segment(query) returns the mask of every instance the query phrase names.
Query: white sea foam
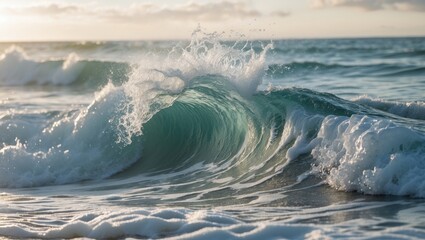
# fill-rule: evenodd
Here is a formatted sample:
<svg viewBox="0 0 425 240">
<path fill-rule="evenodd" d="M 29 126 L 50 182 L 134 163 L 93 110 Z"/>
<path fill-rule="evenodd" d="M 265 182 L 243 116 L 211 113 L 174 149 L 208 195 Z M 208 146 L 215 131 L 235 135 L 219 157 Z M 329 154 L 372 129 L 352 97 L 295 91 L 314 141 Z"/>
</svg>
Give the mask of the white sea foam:
<svg viewBox="0 0 425 240">
<path fill-rule="evenodd" d="M 94 213 L 90 213 L 78 216 L 62 226 L 45 230 L 37 230 L 26 229 L 16 225 L 0 226 L 0 235 L 15 238 L 76 238 L 81 237 L 97 239 L 132 237 L 141 238 L 193 239 L 268 239 L 282 238 L 293 239 L 313 239 L 318 236 L 317 228 L 306 225 L 292 225 L 265 222 L 248 224 L 219 212 L 209 211 L 196 211 L 185 209 L 158 209 L 154 210 L 131 210 L 115 212 Z"/>
<path fill-rule="evenodd" d="M 380 99 L 376 99 L 364 96 L 354 99 L 355 102 L 375 108 L 381 110 L 403 117 L 415 119 L 425 120 L 425 102 L 418 101 L 412 102 L 392 102 Z"/>
<path fill-rule="evenodd" d="M 297 159 L 300 155 L 310 153 L 314 159 L 312 173 L 322 177 L 326 183 L 338 190 L 349 191 L 356 191 L 368 194 L 408 195 L 418 197 L 425 197 L 425 177 L 423 173 L 425 169 L 425 136 L 421 133 L 407 127 L 397 124 L 390 120 L 381 118 L 362 115 L 354 115 L 350 117 L 329 115 L 325 117 L 320 115 L 310 114 L 300 109 L 289 111 L 280 145 L 282 147 L 287 146 L 286 158 L 290 161 Z"/>
<path fill-rule="evenodd" d="M 309 115 L 302 110 L 293 110 L 288 116 L 282 135 L 280 146 L 286 146 L 290 145 L 287 151 L 286 156 L 289 161 L 296 159 L 299 155 L 309 153 L 315 146 L 315 140 L 312 141 L 312 136 L 311 132 L 319 125 L 323 117 L 319 115 Z"/>
<path fill-rule="evenodd" d="M 116 143 L 118 132 L 119 118 L 122 104 L 126 101 L 124 90 L 109 84 L 99 93 L 91 105 L 69 116 L 61 116 L 45 126 L 43 122 L 28 123 L 14 127 L 10 120 L 0 121 L 0 129 L 6 129 L 13 127 L 11 135 L 15 134 L 14 130 L 26 127 L 21 131 L 27 131 L 31 134 L 21 134 L 20 138 L 12 140 L 12 136 L 4 138 L 3 145 L 0 149 L 0 187 L 17 187 L 38 186 L 48 184 L 59 184 L 80 181 L 86 179 L 100 179 L 111 175 L 121 170 L 135 161 L 140 157 L 141 146 L 126 147 Z"/>
<path fill-rule="evenodd" d="M 76 53 L 70 53 L 64 61 L 38 61 L 30 58 L 23 49 L 15 46 L 12 46 L 5 51 L 0 57 L 0 85 L 12 86 L 21 85 L 25 85 L 30 83 L 42 85 L 44 84 L 63 85 L 67 85 L 73 82 L 77 79 L 85 64 L 81 63 Z"/>
<path fill-rule="evenodd" d="M 129 77 L 129 81 L 122 86 L 127 100 L 123 106 L 122 104 L 123 114 L 119 120 L 119 142 L 123 142 L 127 144 L 131 144 L 133 136 L 138 136 L 142 134 L 142 126 L 156 113 L 160 110 L 171 105 L 177 96 L 175 93 L 181 92 L 185 85 L 184 81 L 177 77 L 171 76 L 167 76 L 160 72 L 156 71 L 148 70 L 139 67 L 134 69 L 132 73 Z"/>
<path fill-rule="evenodd" d="M 78 238 L 101 239 L 141 239 L 167 239 L 171 240 L 188 239 L 194 240 L 217 239 L 325 239 L 341 238 L 348 239 L 356 238 L 363 239 L 376 238 L 383 239 L 416 238 L 422 239 L 425 235 L 424 231 L 412 224 L 398 227 L 390 224 L 398 220 L 407 220 L 402 216 L 398 219 L 390 221 L 381 218 L 348 220 L 343 218 L 337 224 L 309 224 L 291 223 L 291 221 L 256 221 L 244 222 L 224 212 L 217 210 L 198 210 L 166 208 L 149 209 L 105 210 L 82 214 L 68 220 L 59 226 L 55 224 L 41 227 L 46 221 L 41 220 L 37 225 L 30 227 L 25 227 L 26 223 L 20 224 L 1 224 L 0 229 L 0 236 L 14 238 L 61 239 Z M 329 216 L 338 213 L 349 214 L 350 211 L 367 211 L 371 207 L 380 208 L 383 204 L 363 204 L 358 209 L 347 206 L 328 206 L 323 208 L 301 209 L 296 212 L 306 219 L 312 219 Z M 239 210 L 249 210 L 238 207 Z"/>
<path fill-rule="evenodd" d="M 247 41 L 245 44 L 239 43 L 228 45 L 220 41 L 220 35 L 215 33 L 209 34 L 204 33 L 199 27 L 192 35 L 191 43 L 186 48 L 176 48 L 170 53 L 168 58 L 162 68 L 167 74 L 177 76 L 186 81 L 189 81 L 196 77 L 208 75 L 220 75 L 226 77 L 238 90 L 241 95 L 248 96 L 254 93 L 262 82 L 265 71 L 265 62 L 266 54 L 269 49 L 273 48 L 272 44 L 265 45 L 260 53 L 256 53 Z"/>
<path fill-rule="evenodd" d="M 357 191 L 369 194 L 380 194 L 409 195 L 419 197 L 425 197 L 425 177 L 423 173 L 425 169 L 425 153 L 424 149 L 425 141 L 424 136 L 411 129 L 397 125 L 388 120 L 359 115 L 349 117 L 327 116 L 323 121 L 317 137 L 318 143 L 311 153 L 316 160 L 314 169 L 315 173 L 320 173 L 328 184 L 337 189 L 347 191 Z"/>
</svg>

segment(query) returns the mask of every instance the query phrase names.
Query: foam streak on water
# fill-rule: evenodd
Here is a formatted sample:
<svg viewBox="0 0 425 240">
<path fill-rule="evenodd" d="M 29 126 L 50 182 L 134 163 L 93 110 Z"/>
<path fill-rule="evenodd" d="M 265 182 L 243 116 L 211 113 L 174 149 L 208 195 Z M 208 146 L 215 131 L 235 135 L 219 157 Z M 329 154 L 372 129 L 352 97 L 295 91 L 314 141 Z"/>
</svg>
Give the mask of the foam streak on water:
<svg viewBox="0 0 425 240">
<path fill-rule="evenodd" d="M 190 41 L 69 43 L 0 43 L 0 72 L 0 236 L 8 238 L 94 238 L 242 239 L 411 238 L 424 238 L 425 158 L 425 116 L 423 70 L 425 66 L 425 48 L 423 39 L 354 39 L 258 41 L 220 41 L 221 34 L 208 34 L 197 28 Z"/>
</svg>

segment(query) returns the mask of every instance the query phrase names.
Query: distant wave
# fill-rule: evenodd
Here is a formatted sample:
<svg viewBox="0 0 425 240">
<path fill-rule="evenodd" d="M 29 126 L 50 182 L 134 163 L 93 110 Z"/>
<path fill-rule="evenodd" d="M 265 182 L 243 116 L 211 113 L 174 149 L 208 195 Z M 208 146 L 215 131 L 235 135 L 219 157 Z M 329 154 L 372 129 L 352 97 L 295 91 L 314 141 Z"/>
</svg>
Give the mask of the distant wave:
<svg viewBox="0 0 425 240">
<path fill-rule="evenodd" d="M 326 74 L 332 76 L 357 77 L 395 77 L 414 76 L 420 74 L 425 73 L 425 67 L 396 65 L 386 63 L 372 64 L 367 65 L 361 64 L 356 65 L 340 64 L 327 63 L 310 61 L 304 62 L 292 62 L 284 64 L 270 64 L 267 69 L 267 75 L 273 78 L 283 78 L 289 76 L 309 74 L 307 76 L 318 74 Z"/>
<path fill-rule="evenodd" d="M 394 52 L 390 53 L 382 54 L 384 58 L 401 58 L 410 57 L 408 58 L 415 57 L 421 57 L 425 56 L 425 50 L 421 49 L 414 49 L 410 50 L 409 48 L 409 50 Z"/>
<path fill-rule="evenodd" d="M 375 51 L 378 49 L 375 47 L 369 47 L 365 46 L 359 47 L 341 47 L 337 45 L 334 47 L 329 47 L 329 45 L 325 46 L 313 46 L 307 47 L 303 45 L 302 46 L 302 41 L 300 41 L 300 45 L 299 47 L 295 47 L 291 44 L 291 48 L 286 48 L 283 46 L 278 46 L 274 49 L 273 49 L 272 53 L 283 54 L 321 54 L 333 52 L 339 52 L 348 53 L 359 54 L 370 53 L 371 51 Z M 284 40 L 282 44 L 280 45 L 284 45 Z"/>
<path fill-rule="evenodd" d="M 343 65 L 339 64 L 329 64 L 318 62 L 290 62 L 292 63 L 282 64 L 273 64 L 269 65 L 267 70 L 268 74 L 273 75 L 283 76 L 286 74 L 293 74 L 299 72 L 304 72 L 308 71 L 310 72 L 328 70 L 342 69 L 351 68 L 352 66 Z"/>
<path fill-rule="evenodd" d="M 393 102 L 387 101 L 380 99 L 375 99 L 368 97 L 365 96 L 354 99 L 354 101 L 360 104 L 370 106 L 377 109 L 394 114 L 399 116 L 408 118 L 415 119 L 425 120 L 425 102 L 419 102 L 421 101 L 413 102 Z"/>
<path fill-rule="evenodd" d="M 317 39 L 313 40 L 302 39 L 290 40 L 281 40 L 276 41 L 276 46 L 271 53 L 287 55 L 308 54 L 312 56 L 316 54 L 325 54 L 329 56 L 338 56 L 334 54 L 350 54 L 363 57 L 370 56 L 370 57 L 395 58 L 412 58 L 425 56 L 425 51 L 422 47 L 420 38 L 414 39 L 415 38 L 399 39 L 375 39 L 372 38 L 368 39 L 362 39 L 362 44 L 358 44 L 357 40 L 353 39 L 331 39 L 321 40 Z M 403 41 L 407 41 L 406 45 L 402 45 Z"/>
<path fill-rule="evenodd" d="M 417 67 L 407 66 L 402 68 L 401 68 L 384 73 L 379 74 L 379 76 L 384 77 L 394 77 L 411 76 L 415 76 L 423 74 L 425 74 L 425 67 Z"/>
<path fill-rule="evenodd" d="M 69 54 L 67 58 L 63 60 L 41 61 L 34 60 L 27 56 L 23 49 L 13 46 L 6 50 L 0 58 L 0 85 L 7 86 L 38 85 L 80 85 L 98 87 L 104 85 L 110 80 L 117 83 L 125 81 L 127 75 L 131 68 L 128 63 L 111 62 L 107 62 L 92 60 L 80 60 L 77 54 L 73 53 Z"/>
<path fill-rule="evenodd" d="M 160 69 L 167 72 L 166 63 L 157 62 L 153 59 L 150 63 L 141 63 L 114 61 L 106 61 L 82 59 L 73 51 L 84 51 L 84 48 L 109 47 L 108 43 L 87 42 L 89 43 L 60 43 L 58 48 L 68 50 L 69 54 L 64 59 L 50 60 L 37 60 L 32 58 L 20 47 L 12 46 L 5 50 L 0 57 L 0 86 L 48 85 L 59 86 L 82 86 L 97 89 L 110 81 L 116 84 L 121 84 L 129 79 L 127 78 L 139 63 L 143 68 Z M 317 61 L 295 61 L 282 64 L 271 63 L 266 67 L 266 76 L 273 78 L 281 78 L 303 75 L 309 76 L 325 74 L 333 76 L 356 77 L 395 77 L 416 76 L 425 73 L 425 68 L 417 65 L 396 65 L 389 63 L 380 63 L 364 65 L 359 63 L 355 64 L 330 63 Z M 225 69 L 226 64 L 217 62 L 218 66 L 212 66 L 211 72 L 226 75 L 232 74 L 233 69 L 229 68 Z M 205 65 L 212 64 L 203 62 L 199 55 L 192 54 L 193 59 L 185 59 L 195 65 L 194 69 L 200 69 Z M 232 56 L 230 52 L 227 60 L 223 57 L 222 61 L 241 61 L 245 56 Z M 260 54 L 263 48 L 259 46 L 252 46 L 250 51 Z M 108 51 L 119 51 L 126 47 L 126 42 L 122 42 L 116 50 L 108 49 Z M 203 58 L 212 58 L 215 56 L 203 56 Z M 131 47 L 138 44 L 129 42 Z M 274 48 L 267 51 L 280 51 Z M 204 54 L 212 54 L 207 50 Z M 250 88 L 259 84 L 255 83 Z M 145 42 L 141 48 L 145 48 Z M 250 71 L 251 67 L 245 70 Z M 118 47 L 114 45 L 110 47 Z M 221 69 L 213 69 L 217 67 Z"/>
</svg>

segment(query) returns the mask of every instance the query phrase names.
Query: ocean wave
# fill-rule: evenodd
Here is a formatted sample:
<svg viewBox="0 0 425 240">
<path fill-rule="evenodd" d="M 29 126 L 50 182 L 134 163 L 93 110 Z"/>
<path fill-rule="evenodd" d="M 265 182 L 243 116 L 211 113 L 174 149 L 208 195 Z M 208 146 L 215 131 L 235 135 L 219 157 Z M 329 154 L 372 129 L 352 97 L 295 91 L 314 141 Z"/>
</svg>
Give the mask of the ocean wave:
<svg viewBox="0 0 425 240">
<path fill-rule="evenodd" d="M 425 56 L 425 50 L 423 49 L 404 49 L 406 50 L 384 54 L 382 55 L 386 58 L 404 58 L 417 57 L 421 57 Z"/>
<path fill-rule="evenodd" d="M 355 102 L 360 104 L 365 105 L 387 112 L 403 117 L 408 118 L 414 119 L 425 120 L 425 102 L 418 101 L 414 102 L 393 102 L 380 99 L 375 99 L 365 96 L 363 96 L 358 98 L 354 99 Z"/>
<path fill-rule="evenodd" d="M 320 70 L 339 69 L 343 69 L 353 67 L 353 66 L 344 65 L 338 64 L 329 64 L 318 62 L 290 62 L 292 63 L 282 64 L 273 64 L 268 66 L 268 71 L 269 71 L 275 74 L 283 74 L 287 72 L 304 71 L 316 71 Z"/>
<path fill-rule="evenodd" d="M 301 43 L 298 46 L 291 43 L 291 47 L 285 47 L 285 41 L 278 41 L 276 48 L 272 50 L 272 53 L 279 54 L 285 54 L 283 55 L 292 54 L 333 54 L 337 53 L 354 54 L 366 54 L 377 51 L 377 48 L 372 46 L 370 47 L 362 46 L 364 47 L 342 47 L 335 44 L 335 47 L 323 46 L 320 45 L 307 47 Z M 317 42 L 314 43 L 317 44 Z"/>
<path fill-rule="evenodd" d="M 272 53 L 281 54 L 294 56 L 306 54 L 314 55 L 325 54 L 328 56 L 337 56 L 340 54 L 349 54 L 364 57 L 369 56 L 374 58 L 379 57 L 390 59 L 400 58 L 421 57 L 425 54 L 420 38 L 414 39 L 415 38 L 397 39 L 387 39 L 383 40 L 378 38 L 363 39 L 360 45 L 357 39 L 351 39 L 335 39 L 331 40 L 327 39 L 320 40 L 318 39 L 310 40 L 306 39 L 286 40 L 279 40 L 275 41 L 276 46 Z M 406 44 L 399 44 L 404 42 L 402 41 L 406 41 Z M 412 44 L 408 47 L 405 47 L 409 44 Z"/>
<path fill-rule="evenodd" d="M 425 70 L 422 66 L 408 65 L 405 66 L 401 65 L 397 65 L 390 63 L 368 64 L 366 65 L 362 63 L 352 64 L 327 63 L 323 62 L 307 61 L 296 61 L 283 64 L 270 64 L 267 69 L 267 76 L 274 78 L 282 78 L 296 76 L 318 76 L 323 77 L 323 75 L 356 78 L 358 77 L 363 78 L 366 76 L 373 77 L 397 77 L 416 76 L 422 74 Z"/>
<path fill-rule="evenodd" d="M 127 75 L 131 69 L 130 65 L 126 63 L 97 61 L 95 60 L 82 60 L 73 52 L 68 55 L 66 59 L 62 60 L 38 61 L 30 58 L 21 47 L 12 46 L 5 51 L 0 57 L 0 86 L 48 85 L 69 85 L 91 87 L 97 88 L 104 85 L 109 81 L 117 83 L 123 82 L 127 79 Z"/>
<path fill-rule="evenodd" d="M 1 139 L 3 146 L 0 150 L 0 187 L 26 187 L 76 182 L 88 179 L 101 179 L 109 176 L 127 167 L 140 158 L 141 149 L 138 144 L 126 146 L 117 143 L 117 116 L 121 107 L 125 102 L 124 94 L 121 88 L 114 89 L 110 83 L 99 93 L 93 103 L 85 109 L 57 114 L 45 121 L 28 121 L 25 117 L 18 114 L 5 115 L 0 119 Z"/>
<path fill-rule="evenodd" d="M 22 137 L 17 141 L 7 134 L 2 137 L 3 147 L 0 152 L 1 183 L 3 187 L 18 187 L 68 183 L 91 179 L 101 179 L 114 175 L 119 178 L 128 178 L 144 174 L 155 174 L 175 173 L 180 180 L 192 181 L 194 176 L 210 184 L 193 187 L 194 192 L 199 191 L 203 194 L 210 189 L 232 188 L 236 191 L 259 188 L 273 179 L 281 179 L 280 189 L 297 185 L 310 175 L 316 178 L 312 186 L 323 180 L 334 188 L 345 191 L 357 191 L 370 194 L 408 195 L 418 197 L 425 197 L 425 185 L 413 183 L 418 181 L 423 182 L 420 172 L 425 169 L 423 163 L 425 135 L 372 109 L 327 94 L 296 88 L 259 92 L 248 98 L 241 96 L 228 79 L 215 75 L 207 75 L 196 78 L 180 92 L 172 94 L 162 92 L 144 99 L 152 104 L 140 107 L 138 111 L 149 111 L 140 118 L 126 122 L 121 119 L 130 113 L 129 101 L 134 101 L 125 94 L 125 86 L 117 87 L 110 85 L 98 94 L 95 101 L 86 110 L 58 118 L 33 136 Z M 16 120 L 2 121 L 1 127 L 7 132 L 16 132 L 20 126 L 11 129 L 11 124 L 20 125 Z M 136 124 L 131 128 L 141 132 L 129 132 L 126 123 Z M 298 161 L 307 161 L 299 166 Z"/>
<path fill-rule="evenodd" d="M 17 115 L 12 118 L 6 115 L 0 123 L 1 127 L 7 134 L 3 135 L 3 146 L 0 151 L 0 163 L 1 179 L 0 183 L 2 187 L 22 187 L 69 183 L 90 179 L 99 179 L 110 176 L 121 171 L 139 159 L 142 148 L 141 140 L 143 125 L 160 111 L 172 105 L 177 97 L 197 76 L 201 77 L 210 74 L 218 74 L 222 73 L 227 82 L 236 89 L 240 94 L 247 95 L 254 91 L 260 81 L 264 59 L 264 53 L 247 52 L 222 45 L 217 40 L 203 39 L 194 40 L 188 48 L 181 49 L 176 59 L 172 56 L 167 60 L 165 66 L 148 69 L 140 65 L 133 69 L 128 81 L 118 86 L 109 83 L 97 94 L 95 100 L 86 108 L 64 114 L 45 122 L 28 123 Z M 13 49 L 3 58 L 20 61 L 24 64 L 35 64 L 25 58 L 20 50 Z M 33 135 L 26 136 L 21 139 L 15 137 L 15 131 L 20 131 L 21 121 L 28 129 L 37 129 Z M 69 61 L 63 63 L 65 69 L 71 68 L 77 61 Z"/>
<path fill-rule="evenodd" d="M 419 66 L 407 66 L 399 68 L 396 70 L 390 70 L 386 72 L 379 73 L 378 76 L 385 77 L 395 77 L 414 76 L 421 75 L 425 73 L 425 67 Z"/>
<path fill-rule="evenodd" d="M 391 65 L 383 64 L 372 65 L 366 67 L 362 65 L 352 65 L 336 64 L 320 62 L 308 61 L 303 62 L 292 62 L 284 64 L 271 64 L 268 66 L 267 73 L 268 75 L 276 77 L 282 77 L 299 74 L 320 74 L 324 73 L 335 74 L 348 74 L 351 76 L 359 76 L 363 75 L 358 70 L 365 71 L 380 71 L 391 68 Z"/>
<path fill-rule="evenodd" d="M 307 186 L 311 188 L 323 181 L 337 189 L 345 191 L 356 191 L 368 194 L 389 194 L 425 197 L 425 185 L 412 183 L 423 182 L 425 136 L 422 131 L 412 127 L 410 122 L 387 114 L 359 103 L 347 101 L 330 94 L 300 88 L 257 90 L 265 74 L 265 54 L 272 46 L 265 46 L 262 52 L 222 44 L 213 36 L 197 32 L 188 47 L 174 50 L 165 61 L 148 66 L 141 64 L 132 67 L 127 80 L 119 84 L 108 83 L 97 95 L 90 105 L 81 109 L 57 114 L 41 122 L 29 122 L 17 115 L 1 117 L 0 126 L 5 134 L 1 136 L 3 146 L 0 150 L 0 187 L 26 187 L 80 182 L 86 180 L 98 180 L 110 177 L 127 179 L 142 175 L 155 178 L 176 176 L 176 181 L 193 184 L 190 192 L 185 188 L 183 197 L 205 200 L 211 192 L 225 192 L 230 201 L 246 202 L 254 205 L 269 204 L 284 198 L 281 191 L 291 189 L 309 178 Z M 58 65 L 72 68 L 79 61 L 73 58 Z M 4 59 L 19 58 L 19 50 L 14 50 Z M 35 64 L 25 58 L 21 58 L 22 63 Z M 202 184 L 195 184 L 200 177 Z M 30 129 L 29 133 L 17 134 Z"/>
</svg>

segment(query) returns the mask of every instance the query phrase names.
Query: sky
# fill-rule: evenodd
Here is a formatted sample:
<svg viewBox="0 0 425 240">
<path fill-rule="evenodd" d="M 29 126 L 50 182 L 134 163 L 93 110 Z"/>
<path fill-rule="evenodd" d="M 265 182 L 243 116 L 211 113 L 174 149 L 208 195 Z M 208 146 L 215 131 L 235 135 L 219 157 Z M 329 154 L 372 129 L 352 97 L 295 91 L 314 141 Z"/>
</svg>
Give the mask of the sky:
<svg viewBox="0 0 425 240">
<path fill-rule="evenodd" d="M 188 39 L 193 31 L 199 26 L 206 32 L 223 32 L 230 37 L 243 36 L 254 39 L 303 38 L 374 37 L 401 36 L 425 36 L 425 0 L 74 0 L 0 0 L 0 41 L 57 41 L 80 40 L 141 40 Z"/>
</svg>

